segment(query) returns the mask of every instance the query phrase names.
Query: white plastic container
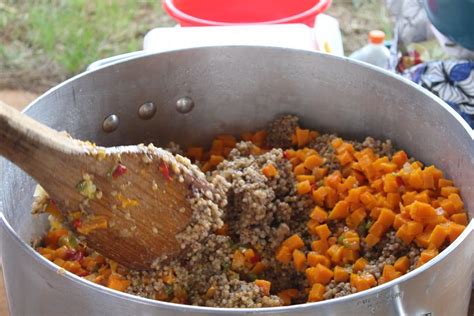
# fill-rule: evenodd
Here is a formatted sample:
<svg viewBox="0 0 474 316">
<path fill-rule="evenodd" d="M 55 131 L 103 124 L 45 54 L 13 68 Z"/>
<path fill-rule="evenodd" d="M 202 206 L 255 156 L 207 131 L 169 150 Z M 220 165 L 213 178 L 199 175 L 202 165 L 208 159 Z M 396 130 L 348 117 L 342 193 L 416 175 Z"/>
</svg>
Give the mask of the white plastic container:
<svg viewBox="0 0 474 316">
<path fill-rule="evenodd" d="M 385 34 L 384 32 L 378 30 L 374 30 L 369 33 L 369 44 L 356 51 L 348 57 L 371 64 L 385 69 L 389 68 L 390 50 L 384 46 Z"/>
</svg>

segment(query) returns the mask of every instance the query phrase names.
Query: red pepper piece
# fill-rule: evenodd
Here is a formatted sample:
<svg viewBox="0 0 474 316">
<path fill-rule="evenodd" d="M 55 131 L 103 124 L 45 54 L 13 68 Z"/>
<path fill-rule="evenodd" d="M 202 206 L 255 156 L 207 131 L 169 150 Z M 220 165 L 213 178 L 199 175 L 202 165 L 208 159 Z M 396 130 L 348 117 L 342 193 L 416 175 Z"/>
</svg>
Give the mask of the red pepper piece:
<svg viewBox="0 0 474 316">
<path fill-rule="evenodd" d="M 257 254 L 253 256 L 250 260 L 251 263 L 254 264 L 255 264 L 261 260 L 261 257 Z"/>
<path fill-rule="evenodd" d="M 163 162 L 161 162 L 160 166 L 160 170 L 165 178 L 169 181 L 173 180 L 172 179 L 170 175 L 170 173 L 168 165 Z"/>
<path fill-rule="evenodd" d="M 80 219 L 74 219 L 76 220 L 72 221 L 71 225 L 76 229 L 80 227 L 81 225 L 82 224 Z"/>
<path fill-rule="evenodd" d="M 121 176 L 126 173 L 127 169 L 125 165 L 119 164 L 115 169 L 112 175 L 114 179 L 118 177 Z"/>
<path fill-rule="evenodd" d="M 283 153 L 283 157 L 288 160 L 290 159 L 289 155 L 287 151 L 284 151 Z"/>
</svg>

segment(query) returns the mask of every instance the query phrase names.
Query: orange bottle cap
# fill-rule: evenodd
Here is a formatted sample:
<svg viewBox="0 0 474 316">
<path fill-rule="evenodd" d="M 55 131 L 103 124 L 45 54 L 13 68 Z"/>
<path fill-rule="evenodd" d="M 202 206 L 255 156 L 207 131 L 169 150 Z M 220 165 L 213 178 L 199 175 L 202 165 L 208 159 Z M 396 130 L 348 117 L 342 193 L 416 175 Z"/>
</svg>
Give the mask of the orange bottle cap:
<svg viewBox="0 0 474 316">
<path fill-rule="evenodd" d="M 385 38 L 385 34 L 383 31 L 377 30 L 373 30 L 369 32 L 369 42 L 375 44 L 380 44 L 384 42 Z"/>
</svg>

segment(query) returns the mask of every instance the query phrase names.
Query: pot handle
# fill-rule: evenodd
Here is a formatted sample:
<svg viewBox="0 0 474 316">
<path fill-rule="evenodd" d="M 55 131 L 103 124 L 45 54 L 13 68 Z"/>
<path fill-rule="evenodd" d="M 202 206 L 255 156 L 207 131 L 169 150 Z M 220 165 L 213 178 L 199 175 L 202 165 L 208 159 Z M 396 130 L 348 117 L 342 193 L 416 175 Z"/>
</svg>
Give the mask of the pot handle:
<svg viewBox="0 0 474 316">
<path fill-rule="evenodd" d="M 118 55 L 98 60 L 92 63 L 87 67 L 87 71 L 89 71 L 97 69 L 122 60 L 139 56 L 143 55 L 147 53 L 143 50 L 139 50 L 141 51 L 137 51 Z"/>
</svg>

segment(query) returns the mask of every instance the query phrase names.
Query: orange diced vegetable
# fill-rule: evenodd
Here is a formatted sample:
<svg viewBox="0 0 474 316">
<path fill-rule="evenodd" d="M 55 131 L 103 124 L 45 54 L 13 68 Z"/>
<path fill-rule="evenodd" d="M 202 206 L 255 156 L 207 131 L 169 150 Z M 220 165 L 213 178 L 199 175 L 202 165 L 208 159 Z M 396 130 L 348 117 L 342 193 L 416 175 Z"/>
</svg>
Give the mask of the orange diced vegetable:
<svg viewBox="0 0 474 316">
<path fill-rule="evenodd" d="M 262 131 L 258 131 L 253 135 L 252 140 L 252 142 L 256 145 L 260 147 L 264 144 L 267 134 L 268 133 L 264 130 L 260 130 Z"/>
<path fill-rule="evenodd" d="M 363 207 L 356 209 L 353 213 L 346 218 L 346 224 L 347 224 L 349 228 L 355 228 L 359 226 L 366 216 L 366 213 Z"/>
<path fill-rule="evenodd" d="M 376 199 L 375 198 L 370 192 L 366 191 L 360 195 L 360 200 L 365 206 L 370 208 L 374 207 L 376 203 Z"/>
<path fill-rule="evenodd" d="M 424 223 L 426 221 L 437 217 L 437 214 L 434 208 L 430 205 L 426 203 L 416 201 L 406 207 L 408 211 L 409 209 L 410 217 L 416 221 Z"/>
<path fill-rule="evenodd" d="M 232 262 L 231 266 L 233 270 L 240 270 L 244 268 L 245 266 L 245 262 L 246 260 L 244 254 L 239 250 L 235 250 L 235 251 L 232 257 Z"/>
<path fill-rule="evenodd" d="M 343 200 L 342 200 L 338 202 L 337 203 L 329 214 L 328 218 L 329 220 L 342 219 L 346 218 L 349 214 L 349 203 Z"/>
<path fill-rule="evenodd" d="M 328 246 L 327 240 L 323 239 L 319 240 L 317 240 L 312 242 L 311 245 L 312 250 L 317 253 L 319 254 L 323 254 L 327 252 Z"/>
<path fill-rule="evenodd" d="M 306 158 L 303 163 L 305 167 L 306 168 L 310 170 L 314 170 L 313 169 L 322 165 L 324 161 L 322 157 L 318 154 L 314 154 L 307 157 Z"/>
<path fill-rule="evenodd" d="M 374 222 L 369 229 L 369 233 L 370 233 L 378 237 L 382 237 L 385 232 L 387 229 L 387 227 L 378 221 Z"/>
<path fill-rule="evenodd" d="M 399 238 L 407 244 L 410 244 L 412 240 L 413 240 L 415 236 L 414 235 L 410 235 L 407 230 L 407 224 L 404 224 L 397 230 L 396 235 Z"/>
<path fill-rule="evenodd" d="M 316 179 L 314 175 L 297 175 L 296 178 L 298 182 L 308 181 L 312 184 L 315 183 Z"/>
<path fill-rule="evenodd" d="M 392 226 L 393 223 L 395 218 L 395 213 L 389 209 L 385 208 L 382 208 L 379 216 L 377 220 L 377 222 L 379 222 L 383 225 L 388 228 L 388 227 Z"/>
<path fill-rule="evenodd" d="M 107 287 L 119 291 L 124 291 L 129 287 L 130 283 L 130 281 L 125 279 L 121 276 L 119 274 L 113 273 L 108 277 Z"/>
<path fill-rule="evenodd" d="M 357 292 L 361 291 L 366 290 L 377 284 L 375 278 L 372 274 L 366 273 L 359 275 L 352 273 L 350 277 L 350 282 L 351 286 L 356 288 Z"/>
<path fill-rule="evenodd" d="M 343 142 L 342 138 L 334 138 L 331 142 L 332 147 L 336 148 L 336 149 L 341 146 L 344 142 Z"/>
<path fill-rule="evenodd" d="M 313 284 L 311 289 L 308 295 L 308 302 L 315 302 L 320 301 L 324 299 L 325 287 L 323 284 L 317 283 L 315 284 Z"/>
<path fill-rule="evenodd" d="M 298 127 L 296 129 L 296 134 L 297 144 L 299 148 L 304 147 L 309 141 L 309 130 L 307 129 L 302 129 Z"/>
<path fill-rule="evenodd" d="M 327 240 L 331 233 L 331 232 L 327 224 L 323 224 L 318 226 L 315 228 L 316 235 L 317 234 L 321 240 Z"/>
<path fill-rule="evenodd" d="M 261 289 L 263 294 L 266 296 L 270 295 L 271 284 L 272 283 L 266 280 L 257 279 L 256 281 L 255 279 L 255 284 Z"/>
<path fill-rule="evenodd" d="M 296 271 L 300 272 L 304 271 L 306 263 L 306 257 L 304 253 L 300 250 L 296 249 L 293 252 L 293 263 Z"/>
<path fill-rule="evenodd" d="M 224 157 L 220 155 L 211 155 L 209 161 L 209 162 L 212 166 L 216 166 L 220 164 L 224 159 Z"/>
<path fill-rule="evenodd" d="M 353 272 L 356 272 L 363 271 L 365 267 L 368 263 L 368 261 L 364 258 L 360 257 L 362 258 L 357 259 L 353 265 L 352 270 L 353 268 Z"/>
<path fill-rule="evenodd" d="M 329 188 L 322 186 L 312 192 L 312 199 L 320 206 L 322 206 L 324 204 L 325 198 L 328 194 Z"/>
<path fill-rule="evenodd" d="M 413 221 L 408 221 L 406 224 L 406 233 L 410 235 L 417 235 L 423 232 L 423 224 Z"/>
<path fill-rule="evenodd" d="M 203 157 L 204 151 L 202 147 L 189 147 L 187 150 L 187 156 L 197 161 L 201 161 Z"/>
<path fill-rule="evenodd" d="M 453 204 L 454 208 L 456 212 L 461 212 L 464 206 L 464 204 L 461 199 L 459 195 L 456 193 L 452 193 L 448 195 L 449 202 L 450 200 Z"/>
<path fill-rule="evenodd" d="M 383 178 L 383 188 L 384 192 L 390 193 L 394 193 L 398 192 L 399 188 L 398 179 L 397 181 L 397 176 L 393 174 L 386 174 Z"/>
<path fill-rule="evenodd" d="M 446 187 L 450 186 L 454 186 L 454 184 L 452 180 L 449 180 L 442 178 L 440 180 L 439 178 L 438 184 L 438 188 Z"/>
<path fill-rule="evenodd" d="M 397 278 L 401 276 L 401 272 L 397 271 L 394 267 L 394 266 L 387 264 L 385 264 L 383 270 L 382 277 L 383 275 L 384 282 L 388 282 Z"/>
<path fill-rule="evenodd" d="M 282 246 L 286 246 L 287 247 L 292 251 L 295 249 L 299 249 L 303 247 L 304 245 L 304 243 L 300 236 L 298 234 L 294 234 L 288 238 L 284 241 L 283 240 Z"/>
<path fill-rule="evenodd" d="M 449 240 L 451 243 L 464 231 L 465 227 L 465 225 L 459 224 L 452 222 L 449 224 L 448 234 Z"/>
<path fill-rule="evenodd" d="M 262 172 L 267 178 L 271 178 L 276 176 L 278 174 L 278 170 L 275 167 L 273 163 L 269 163 L 264 167 L 262 168 Z"/>
<path fill-rule="evenodd" d="M 419 247 L 428 248 L 429 244 L 430 234 L 431 236 L 431 231 L 426 231 L 416 236 L 415 241 L 416 243 Z"/>
<path fill-rule="evenodd" d="M 337 264 L 341 262 L 344 248 L 343 246 L 336 244 L 332 244 L 328 249 L 326 253 L 330 256 L 332 261 Z"/>
<path fill-rule="evenodd" d="M 224 224 L 214 232 L 217 235 L 221 235 L 225 236 L 229 235 L 229 225 L 225 223 L 226 224 Z"/>
<path fill-rule="evenodd" d="M 403 166 L 408 160 L 408 157 L 406 153 L 403 151 L 397 151 L 392 157 L 392 162 L 396 164 L 400 170 Z"/>
<path fill-rule="evenodd" d="M 373 234 L 369 233 L 365 238 L 365 241 L 368 247 L 371 248 L 380 241 L 380 237 L 377 236 Z"/>
<path fill-rule="evenodd" d="M 299 163 L 294 169 L 293 172 L 296 176 L 301 175 L 305 175 L 311 173 L 305 168 L 303 163 Z"/>
<path fill-rule="evenodd" d="M 451 194 L 459 194 L 459 189 L 453 186 L 446 186 L 441 188 L 440 193 L 441 195 L 447 198 Z"/>
<path fill-rule="evenodd" d="M 436 225 L 436 226 L 432 232 L 429 239 L 429 245 L 437 249 L 439 249 L 442 244 L 443 244 L 445 240 L 448 235 L 448 231 L 446 228 L 441 225 Z"/>
<path fill-rule="evenodd" d="M 465 213 L 457 213 L 459 214 L 455 214 L 451 215 L 450 220 L 458 224 L 467 226 L 468 225 L 468 221 L 467 214 Z"/>
<path fill-rule="evenodd" d="M 283 246 L 279 247 L 276 253 L 276 260 L 284 264 L 289 264 L 292 259 L 292 253 L 291 249 L 286 246 Z"/>
<path fill-rule="evenodd" d="M 233 135 L 223 134 L 217 136 L 217 139 L 222 140 L 225 147 L 231 147 L 231 148 L 235 147 L 237 142 L 235 137 Z"/>
<path fill-rule="evenodd" d="M 307 179 L 306 181 L 300 182 L 296 184 L 296 188 L 299 195 L 303 195 L 308 193 L 311 192 L 311 185 L 309 181 Z"/>
<path fill-rule="evenodd" d="M 282 291 L 277 294 L 282 301 L 283 301 L 283 305 L 287 306 L 292 304 L 291 303 L 292 299 L 298 297 L 299 293 L 297 289 L 287 289 Z"/>
<path fill-rule="evenodd" d="M 337 282 L 346 282 L 349 278 L 349 274 L 348 270 L 343 267 L 339 266 L 336 266 L 334 269 L 334 280 Z"/>
<path fill-rule="evenodd" d="M 394 266 L 395 270 L 396 270 L 402 273 L 406 273 L 408 270 L 410 265 L 410 261 L 408 257 L 406 256 L 402 256 L 395 261 Z"/>
<path fill-rule="evenodd" d="M 315 252 L 309 252 L 307 256 L 307 262 L 309 266 L 314 267 L 318 265 L 316 264 L 321 264 L 328 267 L 330 266 L 330 259 L 323 255 Z"/>
<path fill-rule="evenodd" d="M 316 283 L 320 283 L 324 285 L 328 284 L 333 277 L 334 274 L 332 270 L 325 266 L 321 264 L 317 264 L 315 267 L 311 267 L 306 269 L 306 275 L 310 285 L 314 285 Z"/>
<path fill-rule="evenodd" d="M 266 265 L 260 261 L 256 263 L 250 272 L 251 273 L 257 275 L 261 273 L 266 270 Z"/>
<path fill-rule="evenodd" d="M 409 218 L 408 218 L 402 214 L 397 214 L 395 217 L 394 221 L 393 226 L 395 229 L 399 229 L 401 226 L 409 221 Z"/>
<path fill-rule="evenodd" d="M 328 216 L 328 214 L 325 210 L 318 206 L 316 206 L 313 210 L 310 215 L 310 219 L 311 218 L 319 222 L 319 223 L 323 223 L 327 220 Z"/>
</svg>

